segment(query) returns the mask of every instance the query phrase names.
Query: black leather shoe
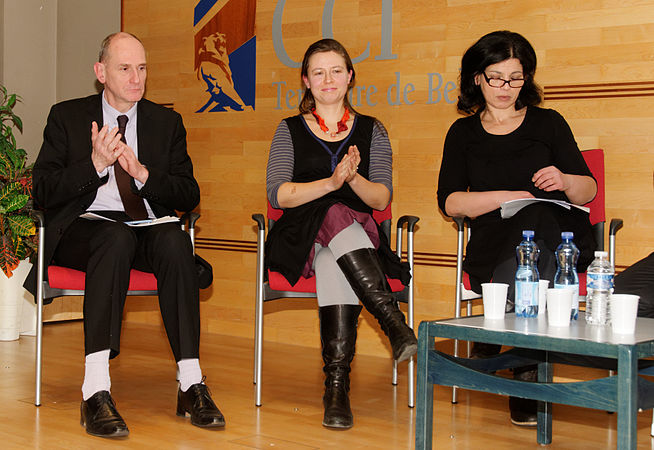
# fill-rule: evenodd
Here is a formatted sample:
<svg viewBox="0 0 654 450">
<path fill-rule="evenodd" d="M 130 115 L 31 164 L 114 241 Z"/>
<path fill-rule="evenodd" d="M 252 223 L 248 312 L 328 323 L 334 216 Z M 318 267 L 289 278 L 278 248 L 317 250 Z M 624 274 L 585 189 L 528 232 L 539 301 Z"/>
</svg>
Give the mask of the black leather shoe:
<svg viewBox="0 0 654 450">
<path fill-rule="evenodd" d="M 537 427 L 537 402 L 534 400 L 514 397 L 510 397 L 509 400 L 510 415 L 512 424 L 523 427 Z"/>
<path fill-rule="evenodd" d="M 502 347 L 501 345 L 491 344 L 479 342 L 474 342 L 471 351 L 470 355 L 470 359 L 483 359 L 498 355 L 500 352 Z"/>
<path fill-rule="evenodd" d="M 509 405 L 511 421 L 515 425 L 525 427 L 537 427 L 537 411 L 538 405 L 536 400 L 513 397 L 509 397 Z M 531 382 L 537 381 L 537 368 L 533 365 L 514 369 L 513 379 L 517 380 Z"/>
<path fill-rule="evenodd" d="M 123 437 L 128 435 L 129 431 L 123 419 L 117 411 L 111 395 L 108 391 L 99 391 L 92 396 L 87 400 L 81 402 L 81 417 L 80 421 L 81 425 L 85 427 L 87 433 L 95 436 L 104 437 Z"/>
<path fill-rule="evenodd" d="M 188 413 L 191 418 L 191 423 L 196 426 L 205 428 L 216 427 L 225 427 L 225 419 L 221 412 L 212 400 L 207 386 L 201 383 L 195 383 L 185 393 L 178 388 L 177 413 L 178 416 L 184 416 Z"/>
<path fill-rule="evenodd" d="M 328 428 L 350 429 L 353 425 L 353 416 L 350 405 L 348 393 L 348 388 L 342 384 L 339 384 L 337 380 L 332 380 L 330 386 L 326 387 L 323 398 L 324 410 L 324 416 L 322 425 Z"/>
</svg>

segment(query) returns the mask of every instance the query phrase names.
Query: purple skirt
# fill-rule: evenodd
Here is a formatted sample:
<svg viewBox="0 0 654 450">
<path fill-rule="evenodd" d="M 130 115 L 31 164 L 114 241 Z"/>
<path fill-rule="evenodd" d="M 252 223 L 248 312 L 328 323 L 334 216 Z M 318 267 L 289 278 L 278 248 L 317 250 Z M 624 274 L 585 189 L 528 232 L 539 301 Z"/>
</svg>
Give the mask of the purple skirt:
<svg viewBox="0 0 654 450">
<path fill-rule="evenodd" d="M 369 237 L 376 249 L 379 248 L 380 240 L 378 233 L 378 227 L 371 215 L 366 213 L 355 211 L 341 203 L 336 203 L 329 208 L 323 221 L 316 237 L 315 242 L 326 248 L 335 236 L 354 222 L 360 223 Z M 314 275 L 313 262 L 315 255 L 315 246 L 312 246 L 308 259 L 303 268 L 302 276 L 308 278 Z"/>
</svg>

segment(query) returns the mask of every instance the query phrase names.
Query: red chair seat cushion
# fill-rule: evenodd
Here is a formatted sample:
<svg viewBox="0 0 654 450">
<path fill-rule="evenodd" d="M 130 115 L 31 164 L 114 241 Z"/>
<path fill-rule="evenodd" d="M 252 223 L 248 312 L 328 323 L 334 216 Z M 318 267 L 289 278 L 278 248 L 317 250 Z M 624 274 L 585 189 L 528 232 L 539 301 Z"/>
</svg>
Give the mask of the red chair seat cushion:
<svg viewBox="0 0 654 450">
<path fill-rule="evenodd" d="M 471 290 L 471 285 L 469 276 L 467 272 L 463 272 L 462 277 L 462 283 L 465 289 L 467 290 Z"/>
<path fill-rule="evenodd" d="M 579 283 L 579 296 L 585 296 L 586 294 L 586 272 L 582 273 L 578 273 Z"/>
<path fill-rule="evenodd" d="M 268 279 L 270 288 L 277 291 L 307 292 L 314 293 L 316 292 L 316 283 L 315 276 L 308 278 L 301 277 L 295 285 L 291 285 L 285 278 L 284 276 L 279 273 L 268 270 Z M 392 292 L 401 292 L 405 287 L 399 279 L 395 279 L 387 278 L 390 287 Z"/>
<path fill-rule="evenodd" d="M 52 265 L 48 267 L 48 279 L 50 287 L 56 289 L 81 290 L 85 290 L 85 272 L 79 271 L 74 269 Z M 129 291 L 135 291 L 148 290 L 153 291 L 157 291 L 157 281 L 154 274 L 131 269 L 130 276 Z"/>
</svg>

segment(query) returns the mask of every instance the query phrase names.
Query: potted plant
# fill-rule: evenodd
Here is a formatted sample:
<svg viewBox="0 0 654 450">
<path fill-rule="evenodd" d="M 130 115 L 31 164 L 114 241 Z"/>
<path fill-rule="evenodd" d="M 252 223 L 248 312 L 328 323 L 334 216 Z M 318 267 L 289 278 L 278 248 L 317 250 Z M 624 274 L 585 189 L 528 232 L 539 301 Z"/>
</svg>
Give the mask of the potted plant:
<svg viewBox="0 0 654 450">
<path fill-rule="evenodd" d="M 20 263 L 36 253 L 37 245 L 35 223 L 31 217 L 32 207 L 32 165 L 27 165 L 27 155 L 24 149 L 18 148 L 14 134 L 14 128 L 22 132 L 22 121 L 14 112 L 14 108 L 19 99 L 16 94 L 9 94 L 5 86 L 0 85 L 0 250 L 0 268 L 7 277 L 0 276 L 0 290 L 0 340 L 17 339 L 20 326 L 23 297 L 22 279 L 9 280 Z M 21 270 L 26 275 L 29 266 L 26 262 L 27 269 Z M 13 307 L 15 312 L 16 317 L 12 318 Z M 8 283 L 15 286 L 7 286 Z"/>
</svg>

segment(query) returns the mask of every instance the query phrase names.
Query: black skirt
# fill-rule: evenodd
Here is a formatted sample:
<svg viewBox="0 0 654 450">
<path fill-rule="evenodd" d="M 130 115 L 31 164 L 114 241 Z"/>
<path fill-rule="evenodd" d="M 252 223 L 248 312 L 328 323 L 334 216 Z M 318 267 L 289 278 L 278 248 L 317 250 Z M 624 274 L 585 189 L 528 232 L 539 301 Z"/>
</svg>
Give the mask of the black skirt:
<svg viewBox="0 0 654 450">
<path fill-rule="evenodd" d="M 471 240 L 468 242 L 464 264 L 464 270 L 469 274 L 472 286 L 475 291 L 480 292 L 480 284 L 491 280 L 493 270 L 496 266 L 510 258 L 516 258 L 516 246 L 522 241 L 522 230 L 534 230 L 534 239 L 553 253 L 561 242 L 561 231 L 572 231 L 574 235 L 573 241 L 580 251 L 577 267 L 577 272 L 583 272 L 594 258 L 594 252 L 597 246 L 587 213 L 576 208 L 566 209 L 558 205 L 535 203 L 524 208 L 508 219 L 501 218 L 499 209 L 479 217 L 471 221 Z"/>
</svg>

